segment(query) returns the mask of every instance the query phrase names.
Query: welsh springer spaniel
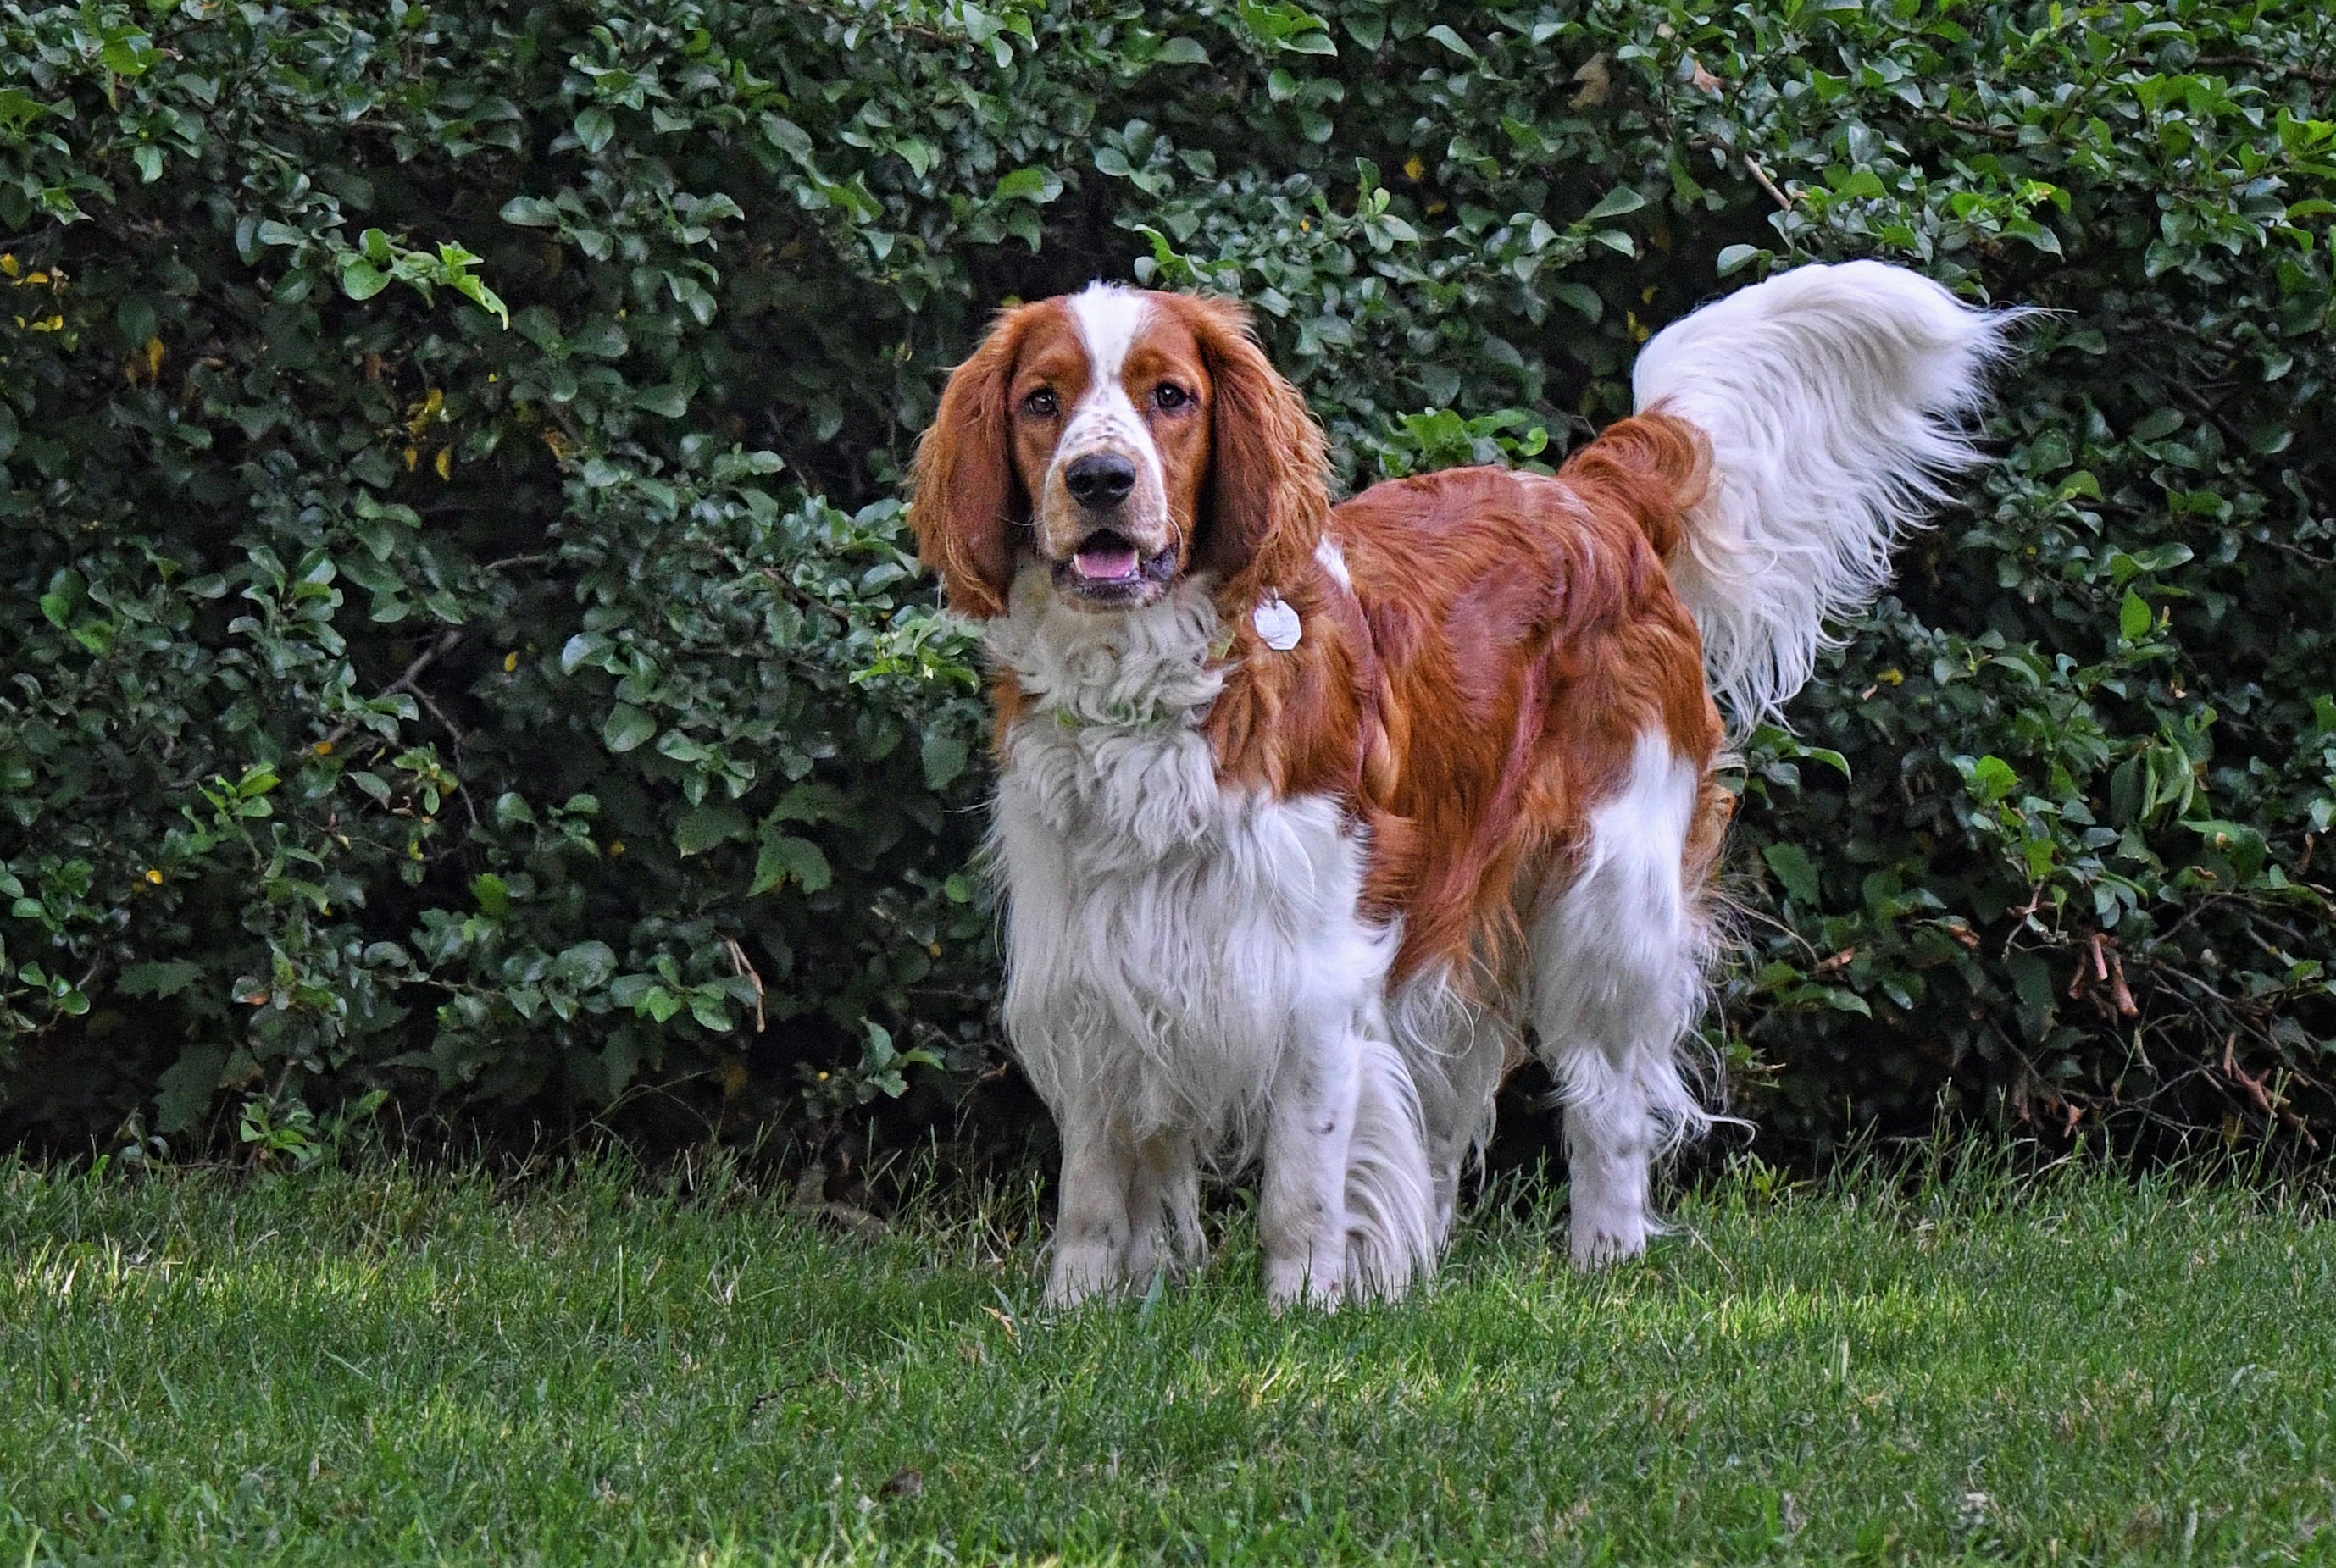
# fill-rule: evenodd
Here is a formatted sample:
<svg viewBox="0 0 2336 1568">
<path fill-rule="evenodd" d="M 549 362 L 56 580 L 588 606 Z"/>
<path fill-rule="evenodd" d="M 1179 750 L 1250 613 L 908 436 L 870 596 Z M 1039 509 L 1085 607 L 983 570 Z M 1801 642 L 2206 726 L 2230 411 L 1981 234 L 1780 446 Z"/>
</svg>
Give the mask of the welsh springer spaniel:
<svg viewBox="0 0 2336 1568">
<path fill-rule="evenodd" d="M 1007 310 L 950 381 L 916 463 L 913 521 L 953 609 L 985 623 L 1000 765 L 992 849 L 1007 897 L 1006 1027 L 1063 1135 L 1060 1203 L 1047 1292 L 1057 1305 L 1200 1261 L 1199 1174 L 1261 1161 L 1260 1231 L 1272 1302 L 1395 1294 L 1432 1271 L 1451 1222 L 1462 1163 L 1489 1133 L 1496 1085 L 1529 1039 L 1562 1086 L 1577 1263 L 1633 1257 L 1660 1227 L 1649 1200 L 1651 1158 L 1709 1122 L 1687 1071 L 1714 942 L 1709 888 L 1733 798 L 1718 778 L 1724 702 L 1740 723 L 1771 712 L 1806 680 L 1828 617 L 1868 601 L 1885 581 L 1891 547 L 1974 455 L 1962 432 L 2013 313 L 1981 313 L 1912 272 L 1860 261 L 1787 272 L 1691 315 L 1647 343 L 1634 374 L 1639 411 L 1572 455 L 1554 478 L 1479 466 L 1383 483 L 1333 507 L 1320 430 L 1225 301 L 1108 287 Z"/>
</svg>

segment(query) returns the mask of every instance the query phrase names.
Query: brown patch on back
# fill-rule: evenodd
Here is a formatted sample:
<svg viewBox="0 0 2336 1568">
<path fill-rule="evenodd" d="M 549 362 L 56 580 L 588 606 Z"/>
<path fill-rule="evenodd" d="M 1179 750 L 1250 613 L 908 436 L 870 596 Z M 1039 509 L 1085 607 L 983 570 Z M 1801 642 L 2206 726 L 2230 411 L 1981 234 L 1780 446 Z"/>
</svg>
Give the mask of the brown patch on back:
<svg viewBox="0 0 2336 1568">
<path fill-rule="evenodd" d="M 1380 485 L 1338 508 L 1333 520 L 1378 651 L 1392 768 L 1368 777 L 1366 804 L 1377 835 L 1367 896 L 1377 911 L 1406 919 L 1397 977 L 1441 960 L 1465 979 L 1483 966 L 1511 974 L 1523 952 L 1522 914 L 1564 885 L 1593 809 L 1620 788 L 1642 731 L 1660 727 L 1680 755 L 1706 770 L 1719 744 L 1718 718 L 1704 687 L 1699 636 L 1663 571 L 1654 541 L 1681 539 L 1685 518 L 1676 488 L 1701 472 L 1692 429 L 1667 420 L 1602 452 L 1603 437 L 1552 479 L 1492 469 L 1465 469 Z"/>
</svg>

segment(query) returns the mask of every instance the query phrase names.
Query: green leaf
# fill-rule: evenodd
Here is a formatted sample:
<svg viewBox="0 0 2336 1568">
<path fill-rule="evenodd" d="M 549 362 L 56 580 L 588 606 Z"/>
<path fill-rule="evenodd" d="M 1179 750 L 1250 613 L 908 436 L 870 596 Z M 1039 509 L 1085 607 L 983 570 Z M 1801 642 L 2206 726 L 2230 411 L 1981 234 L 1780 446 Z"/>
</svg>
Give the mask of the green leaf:
<svg viewBox="0 0 2336 1568">
<path fill-rule="evenodd" d="M 560 952 L 551 964 L 550 978 L 566 987 L 578 991 L 594 990 L 607 985 L 616 970 L 617 957 L 607 942 L 589 940 L 570 946 Z"/>
<path fill-rule="evenodd" d="M 1426 36 L 1436 41 L 1453 53 L 1473 62 L 1480 58 L 1476 51 L 1448 24 L 1438 24 L 1426 29 Z"/>
<path fill-rule="evenodd" d="M 1180 36 L 1166 39 L 1153 57 L 1160 63 L 1207 65 L 1211 58 L 1202 45 L 1192 38 Z"/>
<path fill-rule="evenodd" d="M 1618 185 L 1584 215 L 1582 221 L 1593 223 L 1638 210 L 1646 205 L 1645 198 L 1629 185 Z"/>
<path fill-rule="evenodd" d="M 342 267 L 340 277 L 343 290 L 350 299 L 360 301 L 369 299 L 379 294 L 389 285 L 391 276 L 363 259 L 351 259 Z"/>
<path fill-rule="evenodd" d="M 482 912 L 491 920 L 501 920 L 508 914 L 511 901 L 508 887 L 503 879 L 492 872 L 484 872 L 473 878 L 472 891 Z"/>
<path fill-rule="evenodd" d="M 1013 170 L 999 180 L 993 193 L 993 200 L 1021 200 L 1041 204 L 1052 202 L 1062 190 L 1061 181 L 1050 171 L 1043 168 L 1027 167 Z"/>
<path fill-rule="evenodd" d="M 216 1044 L 196 1043 L 186 1047 L 172 1066 L 161 1075 L 157 1084 L 155 1131 L 170 1137 L 193 1130 L 208 1111 L 218 1088 L 227 1058 L 225 1050 Z"/>
<path fill-rule="evenodd" d="M 608 144 L 614 133 L 614 121 L 606 110 L 595 106 L 588 108 L 578 115 L 574 127 L 577 139 L 588 153 L 597 154 Z"/>
<path fill-rule="evenodd" d="M 2150 605 L 2136 592 L 2128 589 L 2124 597 L 2119 612 L 2119 633 L 2127 643 L 2138 643 L 2148 634 L 2155 620 Z"/>
<path fill-rule="evenodd" d="M 525 227 L 555 227 L 560 219 L 559 209 L 553 202 L 540 198 L 516 195 L 500 209 L 499 215 L 505 223 Z"/>
<path fill-rule="evenodd" d="M 748 889 L 748 897 L 756 896 L 775 887 L 791 876 L 800 882 L 806 892 L 818 892 L 832 883 L 832 871 L 822 852 L 810 841 L 766 831 L 763 837 L 754 878 Z"/>
<path fill-rule="evenodd" d="M 1814 911 L 1822 902 L 1819 875 L 1815 864 L 1806 851 L 1796 844 L 1780 842 L 1767 846 L 1763 852 L 1763 858 L 1790 895 L 1803 905 Z"/>
<path fill-rule="evenodd" d="M 559 662 L 562 674 L 572 674 L 577 667 L 589 660 L 595 660 L 615 645 L 604 633 L 587 632 L 574 635 L 563 645 Z"/>
<path fill-rule="evenodd" d="M 2020 780 L 2016 770 L 2000 757 L 1987 754 L 1970 763 L 1958 763 L 1965 771 L 1972 790 L 1983 803 L 1991 803 L 2004 800 L 2020 788 Z"/>
<path fill-rule="evenodd" d="M 765 113 L 761 118 L 760 123 L 765 136 L 774 146 L 784 151 L 800 163 L 808 164 L 813 157 L 813 144 L 808 133 L 793 122 L 774 113 Z"/>
<path fill-rule="evenodd" d="M 928 733 L 921 745 L 921 761 L 928 787 L 937 791 L 944 789 L 964 771 L 968 758 L 968 749 L 964 740 L 955 735 L 936 731 Z"/>
<path fill-rule="evenodd" d="M 1605 302 L 1596 290 L 1584 284 L 1569 280 L 1560 280 L 1544 286 L 1546 292 L 1553 298 L 1573 309 L 1593 325 L 1601 320 L 1605 312 Z"/>
<path fill-rule="evenodd" d="M 649 715 L 629 705 L 617 704 L 603 725 L 603 739 L 608 750 L 618 754 L 629 753 L 657 735 L 658 725 Z"/>
<path fill-rule="evenodd" d="M 180 994 L 194 984 L 205 972 L 200 965 L 188 960 L 172 959 L 143 962 L 130 966 L 122 971 L 116 989 L 125 995 L 164 998 Z"/>
<path fill-rule="evenodd" d="M 725 803 L 710 803 L 696 808 L 684 815 L 675 829 L 676 847 L 683 856 L 696 855 L 730 840 L 745 836 L 748 825 L 745 815 L 735 806 Z"/>
</svg>

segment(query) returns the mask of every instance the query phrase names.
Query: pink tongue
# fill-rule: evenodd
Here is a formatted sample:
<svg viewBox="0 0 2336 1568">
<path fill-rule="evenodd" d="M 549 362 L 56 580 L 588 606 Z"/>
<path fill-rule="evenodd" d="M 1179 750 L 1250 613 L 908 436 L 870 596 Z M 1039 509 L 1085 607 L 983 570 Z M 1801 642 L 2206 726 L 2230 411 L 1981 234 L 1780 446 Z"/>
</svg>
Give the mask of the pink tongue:
<svg viewBox="0 0 2336 1568">
<path fill-rule="evenodd" d="M 1122 579 L 1134 575 L 1137 569 L 1137 552 L 1127 545 L 1095 544 L 1081 549 L 1074 558 L 1074 570 L 1081 578 L 1095 580 Z"/>
</svg>

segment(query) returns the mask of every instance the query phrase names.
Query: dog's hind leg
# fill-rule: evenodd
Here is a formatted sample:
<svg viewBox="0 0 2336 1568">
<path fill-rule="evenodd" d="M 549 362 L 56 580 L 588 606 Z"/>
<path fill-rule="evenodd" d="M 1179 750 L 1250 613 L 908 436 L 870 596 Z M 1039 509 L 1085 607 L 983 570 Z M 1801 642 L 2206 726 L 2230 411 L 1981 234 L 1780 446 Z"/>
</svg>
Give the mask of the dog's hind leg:
<svg viewBox="0 0 2336 1568">
<path fill-rule="evenodd" d="M 1702 963 L 1709 940 L 1690 837 L 1702 807 L 1698 773 L 1655 731 L 1641 737 L 1621 793 L 1591 813 L 1591 832 L 1572 881 L 1533 925 L 1533 1006 L 1543 1055 L 1557 1081 L 1563 1109 L 1571 1193 L 1572 1258 L 1584 1267 L 1638 1256 L 1661 1227 L 1650 1202 L 1650 1168 L 1655 1155 L 1679 1137 L 1703 1129 L 1710 1120 L 1682 1071 L 1682 1045 L 1706 998 Z"/>
<path fill-rule="evenodd" d="M 1434 1202 L 1433 1235 L 1438 1247 L 1448 1239 L 1454 1221 L 1461 1174 L 1469 1157 L 1490 1135 L 1494 1101 L 1514 1027 L 1509 1022 L 1465 996 L 1446 968 L 1437 966 L 1412 977 L 1391 998 L 1387 1012 L 1396 1046 L 1416 1087 Z"/>
</svg>

